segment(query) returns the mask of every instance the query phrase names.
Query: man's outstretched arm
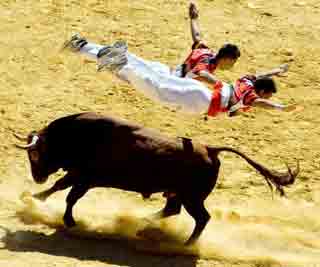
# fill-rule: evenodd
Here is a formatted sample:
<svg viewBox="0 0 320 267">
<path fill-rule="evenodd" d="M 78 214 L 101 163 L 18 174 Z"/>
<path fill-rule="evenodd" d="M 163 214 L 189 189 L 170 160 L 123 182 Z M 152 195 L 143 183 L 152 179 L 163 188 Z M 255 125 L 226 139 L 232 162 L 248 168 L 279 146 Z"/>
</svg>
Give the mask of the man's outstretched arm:
<svg viewBox="0 0 320 267">
<path fill-rule="evenodd" d="M 289 65 L 287 64 L 283 64 L 278 67 L 273 69 L 272 69 L 269 71 L 255 75 L 257 77 L 255 78 L 266 77 L 270 77 L 276 75 L 276 76 L 280 76 L 287 72 L 289 68 Z"/>
<path fill-rule="evenodd" d="M 286 105 L 271 101 L 271 100 L 261 98 L 257 98 L 256 101 L 255 99 L 251 105 L 254 107 L 259 107 L 267 109 L 274 109 L 282 111 L 288 112 L 292 111 L 297 110 L 298 106 L 295 104 L 290 105 Z"/>
<path fill-rule="evenodd" d="M 294 104 L 290 105 L 286 105 L 271 101 L 267 99 L 259 98 L 253 101 L 253 102 L 250 106 L 263 108 L 266 109 L 271 109 L 278 110 L 286 112 L 299 111 L 303 110 L 303 106 L 301 106 Z M 229 111 L 229 116 L 235 116 L 240 115 L 245 113 L 246 112 L 241 112 L 240 109 L 237 109 L 233 111 Z"/>
<path fill-rule="evenodd" d="M 194 43 L 199 43 L 201 40 L 200 30 L 199 28 L 198 21 L 199 13 L 197 8 L 194 2 L 192 1 L 191 0 L 189 7 L 189 13 L 191 32 L 192 38 Z"/>
</svg>

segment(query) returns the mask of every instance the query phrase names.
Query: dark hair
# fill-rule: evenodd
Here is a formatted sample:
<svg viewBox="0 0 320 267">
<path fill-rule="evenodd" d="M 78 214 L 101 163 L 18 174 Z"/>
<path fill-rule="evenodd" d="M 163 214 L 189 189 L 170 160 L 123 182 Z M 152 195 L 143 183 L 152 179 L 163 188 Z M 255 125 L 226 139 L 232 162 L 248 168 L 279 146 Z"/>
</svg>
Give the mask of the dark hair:
<svg viewBox="0 0 320 267">
<path fill-rule="evenodd" d="M 219 50 L 216 56 L 217 59 L 224 58 L 229 58 L 236 59 L 240 57 L 240 52 L 239 48 L 235 45 L 227 43 L 228 44 L 223 45 Z"/>
<path fill-rule="evenodd" d="M 264 92 L 269 93 L 269 92 L 276 93 L 277 89 L 276 90 L 276 85 L 273 79 L 269 77 L 260 77 L 262 78 L 258 78 L 254 81 L 253 82 L 255 90 L 256 91 L 264 90 Z"/>
</svg>

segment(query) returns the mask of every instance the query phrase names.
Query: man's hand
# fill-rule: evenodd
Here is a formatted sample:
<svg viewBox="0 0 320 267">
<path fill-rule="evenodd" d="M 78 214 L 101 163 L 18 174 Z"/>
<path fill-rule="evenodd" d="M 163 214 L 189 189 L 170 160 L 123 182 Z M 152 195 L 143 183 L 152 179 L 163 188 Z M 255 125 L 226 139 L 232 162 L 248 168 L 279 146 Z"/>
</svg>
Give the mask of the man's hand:
<svg viewBox="0 0 320 267">
<path fill-rule="evenodd" d="M 190 19 L 197 19 L 199 17 L 199 13 L 196 6 L 194 2 L 190 2 L 189 9 L 189 15 Z"/>
<path fill-rule="evenodd" d="M 303 110 L 304 108 L 305 107 L 295 104 L 291 104 L 293 105 L 288 105 L 283 108 L 283 111 L 288 112 L 298 112 Z"/>
<path fill-rule="evenodd" d="M 284 76 L 285 76 L 289 69 L 289 64 L 283 64 L 279 66 L 279 72 L 275 75 L 277 76 L 281 76 L 279 77 Z"/>
</svg>

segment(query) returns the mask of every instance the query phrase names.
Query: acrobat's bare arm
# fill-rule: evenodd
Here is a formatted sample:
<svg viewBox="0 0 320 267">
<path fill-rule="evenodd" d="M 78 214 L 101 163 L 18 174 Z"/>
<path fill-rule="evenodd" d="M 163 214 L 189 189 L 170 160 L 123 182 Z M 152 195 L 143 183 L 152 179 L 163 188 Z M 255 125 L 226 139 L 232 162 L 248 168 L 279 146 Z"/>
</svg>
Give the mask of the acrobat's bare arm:
<svg viewBox="0 0 320 267">
<path fill-rule="evenodd" d="M 296 104 L 288 105 L 281 104 L 270 100 L 261 98 L 257 98 L 252 104 L 253 107 L 260 107 L 266 109 L 273 109 L 288 112 L 296 110 L 298 106 Z"/>
<path fill-rule="evenodd" d="M 217 82 L 218 80 L 215 76 L 207 71 L 203 70 L 199 72 L 199 75 L 202 79 L 203 80 L 208 83 L 211 84 L 213 84 Z"/>
<path fill-rule="evenodd" d="M 286 105 L 271 101 L 267 99 L 259 98 L 255 100 L 254 101 L 251 105 L 251 106 L 266 109 L 272 109 L 287 112 L 295 112 L 303 110 L 303 106 L 300 106 L 296 104 L 288 105 Z M 230 111 L 229 111 L 228 115 L 231 117 L 239 115 L 244 115 L 245 113 L 246 112 L 241 112 L 240 109 L 236 109 L 238 110 Z"/>
<path fill-rule="evenodd" d="M 199 27 L 198 22 L 199 13 L 197 8 L 194 2 L 192 0 L 189 5 L 189 13 L 191 32 L 192 38 L 194 43 L 199 43 L 201 40 L 201 36 Z"/>
<path fill-rule="evenodd" d="M 289 65 L 287 64 L 283 64 L 278 67 L 273 69 L 272 69 L 269 71 L 262 73 L 254 75 L 256 76 L 256 78 L 266 77 L 270 77 L 275 75 L 277 76 L 281 76 L 287 72 L 289 68 Z"/>
</svg>

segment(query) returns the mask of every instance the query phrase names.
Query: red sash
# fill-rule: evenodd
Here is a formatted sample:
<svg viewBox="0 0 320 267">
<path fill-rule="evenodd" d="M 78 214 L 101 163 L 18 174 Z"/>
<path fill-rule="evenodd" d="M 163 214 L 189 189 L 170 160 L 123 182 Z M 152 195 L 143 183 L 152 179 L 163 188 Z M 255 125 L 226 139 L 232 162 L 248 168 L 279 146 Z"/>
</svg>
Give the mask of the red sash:
<svg viewBox="0 0 320 267">
<path fill-rule="evenodd" d="M 210 104 L 208 110 L 207 114 L 210 116 L 216 116 L 218 113 L 223 112 L 227 112 L 228 110 L 228 108 L 221 107 L 221 91 L 223 87 L 223 83 L 221 81 L 217 81 L 214 85 L 213 88 L 214 88 Z"/>
</svg>

